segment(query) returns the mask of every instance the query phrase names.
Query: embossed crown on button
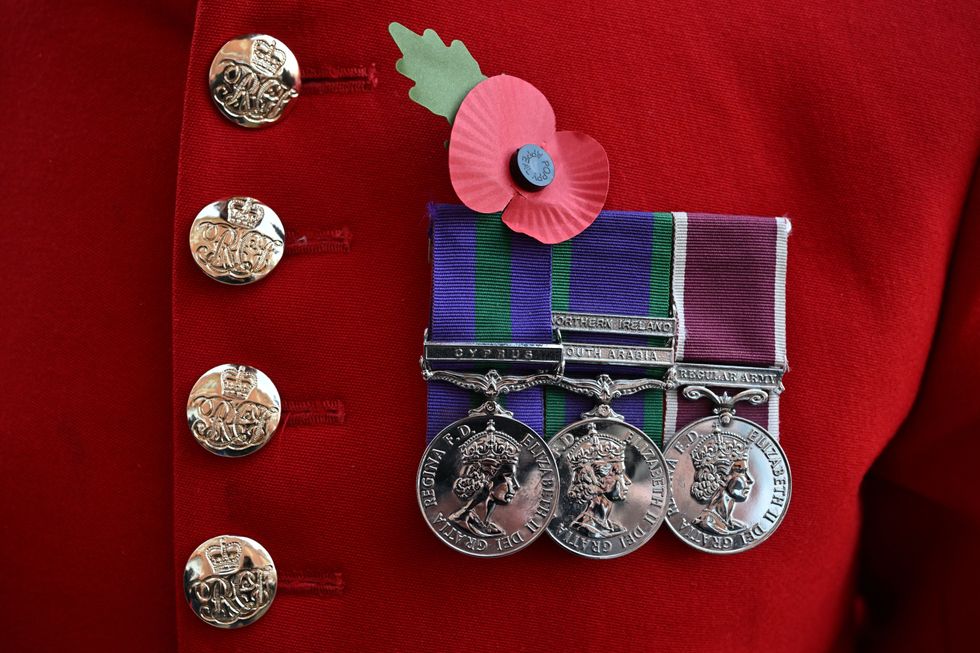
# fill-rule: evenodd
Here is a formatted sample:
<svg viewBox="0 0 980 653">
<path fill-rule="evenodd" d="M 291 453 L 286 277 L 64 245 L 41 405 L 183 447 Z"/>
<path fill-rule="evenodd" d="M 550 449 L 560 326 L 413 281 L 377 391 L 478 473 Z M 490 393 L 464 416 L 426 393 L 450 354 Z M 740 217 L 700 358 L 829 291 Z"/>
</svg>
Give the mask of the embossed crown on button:
<svg viewBox="0 0 980 653">
<path fill-rule="evenodd" d="M 222 574 L 226 574 L 231 573 L 238 569 L 241 561 L 242 553 L 242 546 L 236 541 L 232 540 L 230 541 L 226 538 L 220 537 L 217 544 L 209 545 L 205 550 L 205 554 L 212 566 L 215 573 Z"/>
<path fill-rule="evenodd" d="M 269 76 L 278 75 L 286 63 L 286 52 L 281 48 L 277 47 L 276 42 L 259 38 L 253 40 L 250 58 L 250 63 L 255 70 Z"/>
<path fill-rule="evenodd" d="M 248 397 L 258 384 L 256 373 L 245 366 L 238 366 L 233 369 L 227 369 L 222 373 L 221 378 L 222 394 L 228 395 L 238 399 L 247 399 Z"/>
<path fill-rule="evenodd" d="M 254 229 L 262 220 L 265 212 L 262 204 L 249 197 L 232 197 L 227 202 L 227 221 L 233 225 L 250 229 Z"/>
</svg>

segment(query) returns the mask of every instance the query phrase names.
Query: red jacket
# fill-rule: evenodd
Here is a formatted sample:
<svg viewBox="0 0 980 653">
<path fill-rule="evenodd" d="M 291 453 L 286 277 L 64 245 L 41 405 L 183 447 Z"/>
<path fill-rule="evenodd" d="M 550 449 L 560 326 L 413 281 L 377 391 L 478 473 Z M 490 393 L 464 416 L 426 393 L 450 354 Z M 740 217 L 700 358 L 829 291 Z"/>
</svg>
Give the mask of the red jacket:
<svg viewBox="0 0 980 653">
<path fill-rule="evenodd" d="M 444 650 L 822 651 L 863 645 L 882 650 L 962 650 L 976 619 L 980 506 L 973 499 L 979 450 L 980 404 L 972 395 L 980 362 L 980 189 L 974 176 L 980 138 L 980 14 L 975 3 L 740 2 L 487 3 L 452 0 L 355 3 L 293 0 L 75 4 L 2 2 L 4 132 L 0 144 L 0 186 L 3 190 L 0 462 L 1 556 L 5 563 L 0 608 L 0 647 L 7 651 Z M 541 541 L 515 557 L 483 561 L 455 554 L 434 539 L 418 514 L 412 483 L 423 444 L 426 391 L 417 364 L 428 309 L 427 202 L 455 201 L 446 166 L 447 122 L 410 102 L 386 25 L 393 20 L 463 40 L 487 73 L 512 73 L 540 87 L 557 111 L 560 129 L 584 130 L 606 146 L 613 174 L 606 208 L 788 215 L 793 219 L 787 294 L 789 373 L 782 403 L 782 441 L 794 469 L 794 498 L 783 527 L 763 546 L 736 557 L 707 556 L 683 545 L 665 529 L 637 554 L 604 562 L 581 560 Z M 286 424 L 263 451 L 234 461 L 208 455 L 189 436 L 183 414 L 189 388 L 203 371 L 224 362 L 249 362 L 271 375 L 285 399 Z M 273 554 L 280 576 L 279 596 L 263 620 L 234 632 L 211 628 L 196 619 L 183 600 L 180 572 L 194 546 L 221 532 L 253 536 Z M 219 116 L 208 95 L 207 72 L 214 53 L 227 39 L 252 31 L 273 34 L 296 52 L 305 82 L 291 114 L 266 130 L 243 130 Z M 288 228 L 286 254 L 275 274 L 255 285 L 230 289 L 202 276 L 186 249 L 189 224 L 202 206 L 233 194 L 250 194 L 274 206 Z"/>
</svg>

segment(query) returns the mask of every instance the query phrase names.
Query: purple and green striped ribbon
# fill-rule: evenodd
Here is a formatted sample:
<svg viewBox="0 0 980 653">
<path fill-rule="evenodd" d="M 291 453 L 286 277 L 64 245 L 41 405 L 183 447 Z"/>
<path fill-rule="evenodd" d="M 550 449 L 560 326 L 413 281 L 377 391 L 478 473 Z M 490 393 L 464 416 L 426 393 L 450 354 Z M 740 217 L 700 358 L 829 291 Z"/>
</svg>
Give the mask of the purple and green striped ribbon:
<svg viewBox="0 0 980 653">
<path fill-rule="evenodd" d="M 667 317 L 670 313 L 671 268 L 673 235 L 673 219 L 670 213 L 603 211 L 591 226 L 572 240 L 553 246 L 551 264 L 551 299 L 553 310 L 646 317 Z M 662 443 L 664 420 L 664 393 L 655 389 L 616 400 L 613 406 L 630 423 L 640 428 L 658 444 Z M 595 405 L 591 399 L 549 387 L 546 393 L 545 433 L 550 437 Z M 562 333 L 564 340 L 585 343 L 666 346 L 666 339 L 643 336 L 573 333 Z M 569 366 L 566 374 L 588 376 L 603 373 L 638 376 L 645 374 L 662 375 L 662 371 L 652 371 Z"/>
<path fill-rule="evenodd" d="M 510 230 L 501 222 L 500 215 L 480 215 L 463 206 L 435 204 L 429 207 L 432 232 L 433 264 L 433 291 L 430 338 L 434 342 L 468 342 L 547 343 L 552 341 L 551 316 L 550 250 L 548 246 Z M 485 398 L 447 383 L 433 382 L 428 384 L 427 439 L 431 440 L 445 426 L 466 416 L 468 410 L 480 404 Z M 542 388 L 532 388 L 521 392 L 502 396 L 501 401 L 521 421 L 540 433 L 543 427 L 544 401 Z"/>
</svg>

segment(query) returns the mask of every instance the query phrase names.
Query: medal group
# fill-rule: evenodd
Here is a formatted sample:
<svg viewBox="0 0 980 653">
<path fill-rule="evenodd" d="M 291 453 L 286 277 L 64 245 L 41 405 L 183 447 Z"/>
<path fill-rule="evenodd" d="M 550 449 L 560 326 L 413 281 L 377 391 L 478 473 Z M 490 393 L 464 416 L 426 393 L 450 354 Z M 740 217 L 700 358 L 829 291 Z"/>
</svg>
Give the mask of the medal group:
<svg viewBox="0 0 980 653">
<path fill-rule="evenodd" d="M 634 552 L 651 539 L 664 521 L 683 541 L 705 552 L 732 553 L 755 547 L 769 537 L 781 522 L 790 498 L 790 471 L 778 440 L 779 395 L 785 370 L 785 275 L 789 221 L 782 218 L 604 210 L 610 182 L 610 162 L 602 145 L 584 132 L 559 130 L 552 104 L 532 83 L 506 74 L 487 76 L 460 40 L 446 45 L 431 28 L 419 34 L 395 22 L 388 29 L 403 55 L 395 69 L 416 83 L 408 97 L 451 123 L 448 145 L 449 178 L 462 205 L 430 205 L 433 272 L 431 321 L 425 339 L 421 373 L 428 382 L 427 445 L 417 476 L 417 496 L 425 521 L 438 538 L 460 553 L 492 558 L 520 551 L 547 532 L 563 549 L 590 558 L 614 558 Z"/>
<path fill-rule="evenodd" d="M 792 494 L 789 466 L 778 440 L 778 400 L 786 367 L 783 322 L 785 261 L 788 220 L 706 215 L 603 212 L 587 231 L 559 245 L 544 245 L 502 228 L 497 217 L 474 213 L 461 206 L 431 206 L 434 274 L 432 326 L 425 339 L 421 370 L 429 385 L 429 441 L 417 473 L 417 496 L 424 519 L 437 537 L 457 551 L 483 558 L 515 554 L 545 533 L 571 553 L 593 558 L 613 558 L 633 553 L 651 539 L 664 522 L 686 543 L 708 553 L 734 553 L 756 547 L 777 530 Z"/>
</svg>

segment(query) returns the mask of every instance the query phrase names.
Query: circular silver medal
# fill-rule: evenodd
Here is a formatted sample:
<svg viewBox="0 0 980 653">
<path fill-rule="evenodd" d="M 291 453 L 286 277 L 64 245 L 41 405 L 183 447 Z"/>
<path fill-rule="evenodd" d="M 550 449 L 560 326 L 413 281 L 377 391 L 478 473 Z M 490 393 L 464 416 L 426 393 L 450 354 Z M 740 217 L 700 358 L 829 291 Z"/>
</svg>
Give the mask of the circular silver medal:
<svg viewBox="0 0 980 653">
<path fill-rule="evenodd" d="M 791 497 L 791 474 L 785 454 L 774 438 L 758 424 L 726 413 L 692 422 L 680 430 L 663 451 L 670 473 L 671 499 L 666 518 L 670 527 L 686 544 L 709 553 L 730 554 L 753 548 L 769 537 L 782 521 Z"/>
<path fill-rule="evenodd" d="M 561 546 L 574 553 L 591 558 L 614 558 L 633 552 L 647 542 L 662 524 L 668 504 L 669 486 L 664 458 L 652 441 L 640 430 L 618 419 L 604 418 L 587 418 L 565 427 L 548 442 L 557 459 L 561 491 L 556 515 L 548 527 L 549 534 Z"/>
<path fill-rule="evenodd" d="M 544 439 L 527 425 L 505 414 L 491 401 L 483 410 L 446 427 L 428 444 L 417 474 L 417 496 L 425 521 L 438 538 L 457 551 L 479 557 L 498 557 L 514 553 L 527 546 L 542 534 L 555 513 L 559 489 L 555 458 Z"/>
</svg>

